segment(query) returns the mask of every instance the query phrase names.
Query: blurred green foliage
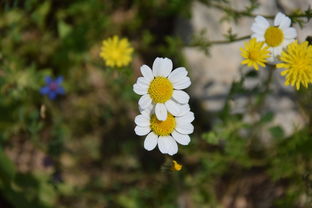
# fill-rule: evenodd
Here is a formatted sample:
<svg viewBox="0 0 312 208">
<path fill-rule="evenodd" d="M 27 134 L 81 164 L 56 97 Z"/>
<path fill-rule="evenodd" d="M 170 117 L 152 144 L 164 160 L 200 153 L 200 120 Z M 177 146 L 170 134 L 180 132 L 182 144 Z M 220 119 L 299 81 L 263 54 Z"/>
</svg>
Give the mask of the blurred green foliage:
<svg viewBox="0 0 312 208">
<path fill-rule="evenodd" d="M 263 109 L 261 103 L 268 92 L 261 84 L 250 90 L 244 87 L 245 78 L 249 76 L 258 77 L 257 72 L 242 73 L 241 80 L 234 82 L 229 92 L 224 108 L 217 116 L 217 122 L 210 120 L 209 115 L 196 105 L 196 100 L 192 105 L 196 118 L 195 127 L 196 131 L 189 146 L 180 148 L 176 159 L 184 165 L 181 172 L 160 171 L 165 159 L 157 152 L 146 152 L 142 146 L 142 139 L 135 136 L 133 130 L 133 119 L 138 111 L 137 104 L 138 97 L 132 92 L 132 85 L 138 74 L 138 68 L 143 63 L 150 64 L 156 56 L 167 56 L 173 58 L 176 65 L 186 65 L 181 52 L 185 44 L 174 32 L 175 21 L 179 18 L 187 18 L 191 16 L 190 8 L 193 1 L 185 0 L 170 0 L 166 1 L 152 0 L 114 0 L 66 1 L 54 0 L 0 1 L 0 92 L 0 206 L 29 208 L 60 207 L 165 207 L 220 207 L 223 194 L 234 195 L 233 191 L 258 196 L 258 191 L 282 190 L 271 201 L 272 207 L 310 207 L 312 183 L 311 172 L 312 122 L 311 88 L 299 91 L 297 101 L 310 123 L 304 128 L 287 137 L 280 126 L 265 127 L 273 121 L 274 114 Z M 102 60 L 98 56 L 102 40 L 116 34 L 129 39 L 135 48 L 135 53 L 132 65 L 117 70 L 105 67 Z M 254 93 L 257 101 L 250 106 L 250 112 L 257 110 L 261 113 L 261 117 L 252 123 L 243 121 L 243 114 L 233 113 L 231 102 L 237 95 Z M 44 77 L 48 75 L 54 76 L 63 75 L 66 94 L 54 102 L 39 94 L 40 87 L 44 85 Z M 223 8 L 226 21 L 249 16 L 259 6 L 256 1 L 251 1 L 245 12 L 236 12 L 227 7 Z M 215 43 L 198 38 L 195 33 L 194 45 L 202 49 L 208 54 L 210 46 Z M 260 142 L 260 135 L 265 131 L 272 139 L 272 144 L 268 146 Z M 209 6 L 222 10 L 218 3 L 224 6 L 228 1 L 201 1 Z M 223 43 L 235 41 L 237 36 L 229 31 Z M 246 184 L 241 189 L 239 183 Z M 302 202 L 303 195 L 307 200 Z M 251 200 L 259 200 L 250 196 Z"/>
</svg>

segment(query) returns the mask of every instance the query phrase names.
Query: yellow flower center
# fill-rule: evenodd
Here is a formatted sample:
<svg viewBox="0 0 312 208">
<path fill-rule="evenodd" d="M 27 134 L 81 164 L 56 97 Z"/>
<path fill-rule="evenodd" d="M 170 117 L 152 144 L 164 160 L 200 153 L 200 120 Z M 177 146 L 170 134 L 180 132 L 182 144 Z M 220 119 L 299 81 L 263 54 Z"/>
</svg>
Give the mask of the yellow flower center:
<svg viewBox="0 0 312 208">
<path fill-rule="evenodd" d="M 169 113 L 168 112 L 167 118 L 165 121 L 161 121 L 157 119 L 156 115 L 154 113 L 151 117 L 150 124 L 150 126 L 152 130 L 156 135 L 163 136 L 167 136 L 171 134 L 174 130 L 176 126 L 176 121 L 174 116 Z"/>
<path fill-rule="evenodd" d="M 121 57 L 121 55 L 120 51 L 116 50 L 112 51 L 111 52 L 111 58 L 117 60 L 119 60 L 117 59 Z"/>
<path fill-rule="evenodd" d="M 156 77 L 150 84 L 148 91 L 154 103 L 163 103 L 170 99 L 172 96 L 173 90 L 173 86 L 172 84 L 167 78 L 163 77 Z"/>
<path fill-rule="evenodd" d="M 295 61 L 293 65 L 294 66 L 299 70 L 297 71 L 304 71 L 310 67 L 312 67 L 308 64 L 310 64 L 309 61 L 304 58 L 297 58 L 299 59 Z"/>
<path fill-rule="evenodd" d="M 277 27 L 273 26 L 271 26 L 265 31 L 264 38 L 265 36 L 265 41 L 267 44 L 268 45 L 272 47 L 275 47 L 281 44 L 284 38 L 284 34 L 283 34 L 282 30 Z"/>
<path fill-rule="evenodd" d="M 248 54 L 248 59 L 252 60 L 253 61 L 257 61 L 259 59 L 260 55 L 259 56 L 259 52 L 260 51 L 250 50 Z"/>
</svg>

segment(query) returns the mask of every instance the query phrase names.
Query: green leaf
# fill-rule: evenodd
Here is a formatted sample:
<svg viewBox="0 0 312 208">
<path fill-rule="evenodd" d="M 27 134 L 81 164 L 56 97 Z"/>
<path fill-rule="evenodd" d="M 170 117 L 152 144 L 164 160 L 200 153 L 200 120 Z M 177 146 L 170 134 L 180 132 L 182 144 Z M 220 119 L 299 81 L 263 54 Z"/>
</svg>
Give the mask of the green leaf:
<svg viewBox="0 0 312 208">
<path fill-rule="evenodd" d="M 43 3 L 33 12 L 32 17 L 36 23 L 37 23 L 39 27 L 43 27 L 44 25 L 45 19 L 49 12 L 51 8 L 51 2 L 49 1 L 47 1 Z"/>
<path fill-rule="evenodd" d="M 213 144 L 218 144 L 220 140 L 219 139 L 217 135 L 216 136 L 215 132 L 210 132 L 208 133 L 207 133 L 203 135 L 203 139 L 207 141 L 208 143 Z"/>
<path fill-rule="evenodd" d="M 15 183 L 19 186 L 25 188 L 30 188 L 35 189 L 37 190 L 39 186 L 39 182 L 32 174 L 28 173 L 17 173 L 15 179 Z"/>
<path fill-rule="evenodd" d="M 246 77 L 254 78 L 258 77 L 258 71 L 254 70 L 250 70 L 250 71 L 246 73 Z"/>
<path fill-rule="evenodd" d="M 63 21 L 59 21 L 58 24 L 58 32 L 60 37 L 63 38 L 67 36 L 72 30 L 72 27 L 68 24 Z"/>
<path fill-rule="evenodd" d="M 15 175 L 15 167 L 11 160 L 8 158 L 2 150 L 0 150 L 0 179 L 3 180 L 4 183 L 8 183 L 12 181 Z"/>
<path fill-rule="evenodd" d="M 280 126 L 274 126 L 269 129 L 269 130 L 272 136 L 272 137 L 277 138 L 283 138 L 285 136 L 284 131 Z"/>
<path fill-rule="evenodd" d="M 263 123 L 268 123 L 272 121 L 274 117 L 274 116 L 273 112 L 268 112 L 262 116 L 260 121 L 258 122 Z"/>
</svg>

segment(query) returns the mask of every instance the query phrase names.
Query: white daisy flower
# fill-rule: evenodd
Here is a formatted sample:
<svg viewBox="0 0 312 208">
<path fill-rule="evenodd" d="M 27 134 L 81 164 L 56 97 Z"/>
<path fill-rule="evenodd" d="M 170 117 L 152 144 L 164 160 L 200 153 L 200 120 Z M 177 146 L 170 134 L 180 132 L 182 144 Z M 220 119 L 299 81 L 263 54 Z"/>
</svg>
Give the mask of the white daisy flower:
<svg viewBox="0 0 312 208">
<path fill-rule="evenodd" d="M 291 19 L 285 15 L 279 12 L 275 17 L 274 22 L 274 26 L 271 26 L 269 22 L 263 17 L 261 16 L 257 16 L 251 28 L 253 32 L 252 37 L 254 37 L 259 41 L 263 41 L 268 46 L 272 56 L 268 60 L 272 62 L 276 60 L 276 56 L 279 56 L 284 48 L 293 41 L 297 37 L 297 33 L 295 29 L 292 27 L 290 27 L 291 23 Z"/>
<path fill-rule="evenodd" d="M 179 115 L 181 109 L 181 105 L 188 103 L 190 97 L 187 93 L 182 90 L 192 85 L 190 79 L 187 75 L 188 73 L 184 67 L 179 67 L 172 71 L 173 67 L 173 64 L 171 60 L 167 58 L 156 58 L 151 69 L 147 65 L 143 65 L 140 69 L 143 77 L 139 77 L 133 87 L 134 92 L 142 96 L 139 101 L 139 107 L 144 110 L 152 106 L 155 110 L 156 115 L 157 119 L 164 121 L 167 117 L 168 112 L 175 116 Z"/>
<path fill-rule="evenodd" d="M 144 148 L 149 151 L 153 150 L 157 145 L 161 153 L 166 154 L 173 155 L 178 152 L 178 147 L 177 143 L 184 145 L 188 145 L 190 141 L 190 137 L 189 134 L 193 133 L 194 128 L 191 123 L 194 119 L 194 114 L 189 109 L 189 105 L 187 104 L 181 107 L 181 112 L 179 116 L 174 116 L 170 113 L 168 113 L 166 120 L 162 121 L 158 120 L 154 112 L 155 111 L 147 110 L 142 111 L 140 115 L 136 116 L 135 121 L 136 125 L 135 129 L 135 133 L 140 136 L 144 136 L 147 135 L 144 142 Z"/>
</svg>

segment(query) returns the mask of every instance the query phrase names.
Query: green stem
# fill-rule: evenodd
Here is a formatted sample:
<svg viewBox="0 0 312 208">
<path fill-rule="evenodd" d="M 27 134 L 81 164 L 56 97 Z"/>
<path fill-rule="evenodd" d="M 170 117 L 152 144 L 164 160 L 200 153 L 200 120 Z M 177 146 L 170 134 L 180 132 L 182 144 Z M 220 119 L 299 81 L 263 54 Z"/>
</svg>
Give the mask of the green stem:
<svg viewBox="0 0 312 208">
<path fill-rule="evenodd" d="M 273 65 L 268 65 L 268 75 L 266 81 L 264 83 L 264 89 L 262 93 L 261 93 L 257 102 L 255 110 L 259 111 L 259 110 L 261 111 L 263 107 L 268 94 L 269 94 L 270 90 L 270 85 L 272 81 L 273 77 L 274 70 L 275 66 Z"/>
<path fill-rule="evenodd" d="M 209 42 L 210 45 L 217 44 L 215 45 L 220 44 L 225 44 L 234 42 L 243 40 L 251 38 L 250 37 L 250 35 L 245 35 L 247 36 L 244 36 L 230 40 L 221 40 L 209 41 Z"/>
<path fill-rule="evenodd" d="M 276 16 L 268 15 L 256 15 L 251 13 L 247 11 L 242 11 L 236 10 L 230 7 L 218 4 L 215 4 L 210 2 L 208 3 L 207 1 L 207 6 L 210 6 L 215 8 L 219 10 L 227 12 L 232 13 L 238 16 L 253 17 L 253 18 L 257 16 L 261 16 L 268 19 L 274 19 L 275 17 Z M 312 15 L 308 14 L 300 13 L 296 14 L 291 14 L 287 16 L 292 19 L 297 18 L 312 18 Z"/>
</svg>

